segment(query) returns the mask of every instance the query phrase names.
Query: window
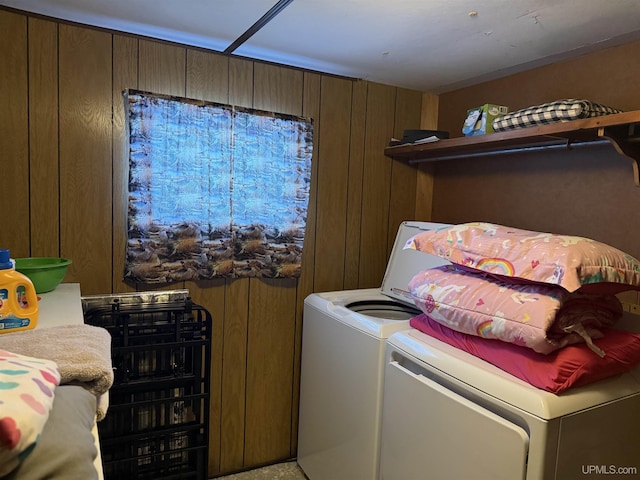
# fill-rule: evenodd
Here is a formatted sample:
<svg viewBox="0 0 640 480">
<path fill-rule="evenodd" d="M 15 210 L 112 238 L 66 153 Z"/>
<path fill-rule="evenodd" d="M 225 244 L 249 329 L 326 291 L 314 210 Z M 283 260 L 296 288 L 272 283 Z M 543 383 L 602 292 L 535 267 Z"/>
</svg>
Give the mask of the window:
<svg viewBox="0 0 640 480">
<path fill-rule="evenodd" d="M 128 233 L 125 278 L 141 283 L 165 283 L 216 277 L 299 277 L 308 202 L 313 144 L 313 122 L 308 118 L 130 90 L 125 94 L 129 133 L 129 180 Z"/>
</svg>

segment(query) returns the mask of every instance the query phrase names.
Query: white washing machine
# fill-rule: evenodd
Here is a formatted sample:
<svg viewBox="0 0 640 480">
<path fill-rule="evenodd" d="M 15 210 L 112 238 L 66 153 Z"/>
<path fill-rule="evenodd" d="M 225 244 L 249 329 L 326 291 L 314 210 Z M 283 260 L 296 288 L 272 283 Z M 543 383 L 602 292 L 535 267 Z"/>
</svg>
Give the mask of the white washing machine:
<svg viewBox="0 0 640 480">
<path fill-rule="evenodd" d="M 386 340 L 392 333 L 409 328 L 409 319 L 419 313 L 407 291 L 409 281 L 419 270 L 448 263 L 442 259 L 413 250 L 403 250 L 406 240 L 423 230 L 433 229 L 446 225 L 424 222 L 404 222 L 400 227 L 394 243 L 381 288 L 331 292 L 310 294 L 305 300 L 303 319 L 298 446 L 297 462 L 310 480 L 373 480 L 378 479 L 381 409 Z"/>
<path fill-rule="evenodd" d="M 405 330 L 388 338 L 382 429 L 381 462 L 381 480 L 444 480 L 459 479 L 494 480 L 568 480 L 622 477 L 636 478 L 640 473 L 640 366 L 627 373 L 555 395 L 536 388 L 476 357 L 416 330 Z M 619 326 L 638 331 L 637 317 L 628 313 Z"/>
</svg>

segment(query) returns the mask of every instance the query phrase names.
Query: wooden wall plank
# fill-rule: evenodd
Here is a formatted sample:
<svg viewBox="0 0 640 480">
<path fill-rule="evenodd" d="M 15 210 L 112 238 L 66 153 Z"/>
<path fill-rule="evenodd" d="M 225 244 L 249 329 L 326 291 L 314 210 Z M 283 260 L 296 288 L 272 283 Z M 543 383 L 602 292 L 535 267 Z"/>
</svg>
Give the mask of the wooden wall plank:
<svg viewBox="0 0 640 480">
<path fill-rule="evenodd" d="M 417 186 L 417 169 L 405 162 L 391 162 L 391 185 L 387 245 L 387 259 L 390 254 L 401 222 L 415 219 L 416 196 Z M 402 138 L 405 129 L 418 129 L 420 124 L 422 95 L 419 91 L 398 88 L 396 94 L 394 130 L 394 138 Z"/>
<path fill-rule="evenodd" d="M 422 93 L 422 103 L 420 127 L 422 129 L 427 129 L 436 130 L 438 126 L 438 118 L 439 96 L 434 94 L 426 93 Z"/>
<path fill-rule="evenodd" d="M 363 288 L 380 287 L 387 262 L 387 247 L 390 193 L 391 159 L 385 156 L 383 152 L 393 134 L 393 125 L 395 109 L 396 88 L 370 82 L 368 92 L 367 101 L 363 180 L 361 235 L 360 242 L 359 286 Z"/>
<path fill-rule="evenodd" d="M 318 240 L 315 245 L 315 257 L 324 260 L 315 265 L 314 287 L 318 291 L 342 290 L 344 275 L 349 169 L 349 151 L 344 147 L 349 143 L 351 112 L 351 100 L 352 90 L 350 81 L 329 77 L 323 77 L 321 86 L 320 121 L 324 126 L 318 140 L 317 173 L 318 190 L 316 227 L 318 234 Z"/>
<path fill-rule="evenodd" d="M 246 107 L 253 107 L 253 77 L 254 63 L 250 61 L 236 58 L 229 58 L 229 104 Z"/>
<path fill-rule="evenodd" d="M 223 394 L 222 384 L 223 368 L 223 354 L 225 343 L 224 317 L 225 309 L 225 300 L 227 292 L 225 279 L 214 279 L 205 281 L 193 282 L 186 282 L 186 287 L 194 302 L 206 308 L 212 316 L 211 343 L 210 397 L 209 420 L 208 471 L 209 477 L 221 473 L 222 434 L 223 428 L 222 402 Z M 225 429 L 229 438 L 229 446 L 234 446 L 245 439 L 243 432 L 238 433 L 234 428 Z M 234 352 L 233 345 L 230 340 L 229 348 Z M 239 358 L 240 364 L 245 364 L 244 358 Z"/>
<path fill-rule="evenodd" d="M 301 347 L 303 321 L 304 299 L 314 291 L 313 279 L 315 268 L 315 248 L 317 231 L 316 226 L 318 181 L 317 183 L 318 155 L 318 143 L 321 133 L 319 117 L 320 109 L 321 75 L 305 72 L 303 80 L 303 116 L 314 119 L 314 140 L 311 179 L 305 236 L 302 260 L 302 269 L 300 278 L 298 279 L 294 344 L 293 385 L 293 394 L 291 416 L 291 431 L 290 456 L 295 457 L 297 452 L 298 414 L 300 375 Z"/>
<path fill-rule="evenodd" d="M 401 138 L 406 129 L 419 129 L 420 127 L 422 112 L 422 100 L 423 94 L 419 91 L 402 88 L 397 88 L 396 96 L 393 135 L 394 138 Z"/>
<path fill-rule="evenodd" d="M 245 436 L 245 465 L 265 464 L 271 461 L 288 459 L 290 451 L 291 430 L 292 384 L 294 351 L 293 344 L 295 333 L 295 311 L 292 307 L 296 300 L 295 279 L 283 279 L 281 280 L 257 280 L 251 282 L 249 309 L 247 374 L 247 395 Z"/>
<path fill-rule="evenodd" d="M 432 210 L 434 182 L 434 171 L 435 165 L 432 163 L 426 163 L 418 165 L 417 170 L 416 205 L 415 212 L 415 220 L 430 221 L 432 218 Z"/>
<path fill-rule="evenodd" d="M 29 140 L 31 217 L 31 256 L 59 257 L 60 253 L 59 183 L 58 142 L 58 32 L 56 23 L 39 19 L 29 18 Z"/>
<path fill-rule="evenodd" d="M 298 282 L 298 314 L 302 313 L 304 298 L 314 291 L 315 261 L 315 248 L 317 232 L 317 221 L 318 169 L 319 142 L 322 132 L 320 118 L 321 86 L 322 77 L 317 74 L 305 73 L 303 89 L 303 116 L 311 118 L 314 123 L 313 152 L 311 170 L 311 179 L 305 237 L 303 251 L 301 276 Z"/>
<path fill-rule="evenodd" d="M 12 257 L 30 257 L 29 167 L 28 121 L 27 36 L 27 22 L 25 17 L 0 10 L 0 62 L 2 69 L 0 76 L 0 103 L 2 110 L 0 117 L 0 157 L 2 161 L 1 173 L 4 180 L 0 193 L 0 205 L 11 205 L 3 210 L 3 228 L 0 228 L 0 248 L 8 248 Z"/>
<path fill-rule="evenodd" d="M 112 284 L 114 292 L 125 292 L 134 291 L 136 287 L 124 282 L 124 271 L 127 234 L 128 188 L 129 145 L 127 132 L 125 104 L 123 94 L 126 89 L 138 89 L 138 39 L 129 36 L 113 35 L 113 77 L 112 94 L 113 124 L 112 128 L 113 142 L 112 152 L 113 174 L 113 270 Z"/>
<path fill-rule="evenodd" d="M 432 214 L 432 207 L 434 176 L 434 164 L 430 163 L 422 163 L 417 168 L 417 180 L 416 201 L 415 216 L 417 220 L 430 221 Z M 432 94 L 424 93 L 422 97 L 421 129 L 425 129 L 438 130 L 438 114 L 439 96 Z"/>
<path fill-rule="evenodd" d="M 365 148 L 368 83 L 363 81 L 357 81 L 352 83 L 352 96 L 349 153 L 349 159 L 347 217 L 347 224 L 345 253 L 344 289 L 350 289 L 359 288 L 360 271 L 359 267 L 360 259 L 362 211 L 364 162 Z"/>
<path fill-rule="evenodd" d="M 229 58 L 226 56 L 215 54 L 199 50 L 187 49 L 187 56 L 186 87 L 186 97 L 200 99 L 213 102 L 227 104 L 229 99 Z"/>
<path fill-rule="evenodd" d="M 83 294 L 110 293 L 113 268 L 112 254 L 112 37 L 108 33 L 60 24 L 59 32 L 60 106 L 60 163 L 61 255 L 73 260 L 66 277 L 68 281 L 80 282 Z"/>
<path fill-rule="evenodd" d="M 144 91 L 168 95 L 185 96 L 186 86 L 185 70 L 186 66 L 186 49 L 182 47 L 148 40 L 139 40 L 139 88 Z"/>
<path fill-rule="evenodd" d="M 221 471 L 230 471 L 242 469 L 245 465 L 246 424 L 245 426 L 247 366 L 248 307 L 249 299 L 248 279 L 242 279 L 228 283 L 226 296 L 224 322 L 222 385 L 221 426 L 221 444 L 220 467 Z"/>
<path fill-rule="evenodd" d="M 302 106 L 303 72 L 295 69 L 260 63 L 256 62 L 254 66 L 254 92 L 253 107 L 257 109 L 293 115 L 302 115 Z"/>
</svg>

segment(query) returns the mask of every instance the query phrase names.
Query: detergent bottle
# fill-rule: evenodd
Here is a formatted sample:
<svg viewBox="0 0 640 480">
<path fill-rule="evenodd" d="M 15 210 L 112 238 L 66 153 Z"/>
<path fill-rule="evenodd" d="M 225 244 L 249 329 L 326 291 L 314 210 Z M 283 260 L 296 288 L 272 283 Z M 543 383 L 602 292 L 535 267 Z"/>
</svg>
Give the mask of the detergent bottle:
<svg viewBox="0 0 640 480">
<path fill-rule="evenodd" d="M 36 327 L 38 319 L 38 298 L 33 284 L 29 278 L 21 273 L 16 271 L 13 263 L 10 258 L 10 252 L 6 249 L 0 249 L 0 334 L 32 329 Z"/>
</svg>

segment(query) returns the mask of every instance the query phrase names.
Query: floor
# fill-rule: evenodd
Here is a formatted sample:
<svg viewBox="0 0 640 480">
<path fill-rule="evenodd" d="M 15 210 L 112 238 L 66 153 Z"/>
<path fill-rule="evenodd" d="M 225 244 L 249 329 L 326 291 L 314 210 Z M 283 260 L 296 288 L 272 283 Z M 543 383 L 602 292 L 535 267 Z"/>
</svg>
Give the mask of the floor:
<svg viewBox="0 0 640 480">
<path fill-rule="evenodd" d="M 307 480 L 307 478 L 302 471 L 297 465 L 295 461 L 292 461 L 273 465 L 240 473 L 219 477 L 215 480 Z"/>
</svg>

